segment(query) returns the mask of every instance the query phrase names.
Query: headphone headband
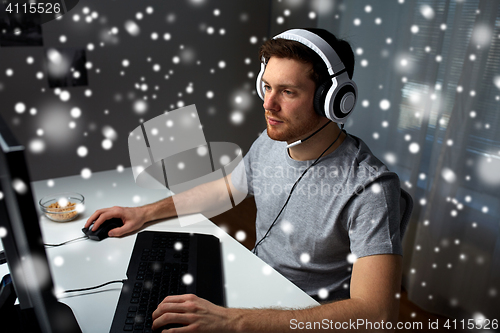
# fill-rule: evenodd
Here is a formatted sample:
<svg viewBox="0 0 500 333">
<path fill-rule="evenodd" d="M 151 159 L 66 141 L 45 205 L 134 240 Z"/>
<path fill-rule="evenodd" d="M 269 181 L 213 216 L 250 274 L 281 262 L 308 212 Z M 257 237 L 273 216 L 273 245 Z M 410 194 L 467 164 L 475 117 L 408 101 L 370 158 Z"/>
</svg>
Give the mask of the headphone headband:
<svg viewBox="0 0 500 333">
<path fill-rule="evenodd" d="M 317 53 L 321 58 L 324 62 L 327 67 L 329 74 L 332 75 L 345 68 L 342 62 L 335 51 L 333 49 L 326 41 L 317 35 L 307 30 L 299 29 L 293 29 L 284 32 L 272 38 L 275 39 L 279 39 L 279 38 L 296 41 L 303 44 Z"/>
</svg>

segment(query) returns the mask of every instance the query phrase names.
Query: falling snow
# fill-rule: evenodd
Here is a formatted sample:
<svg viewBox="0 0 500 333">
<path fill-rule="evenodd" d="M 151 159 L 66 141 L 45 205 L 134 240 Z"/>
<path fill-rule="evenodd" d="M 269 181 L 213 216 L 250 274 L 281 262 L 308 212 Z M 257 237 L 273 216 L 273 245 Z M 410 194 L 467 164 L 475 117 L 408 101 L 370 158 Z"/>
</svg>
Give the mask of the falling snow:
<svg viewBox="0 0 500 333">
<path fill-rule="evenodd" d="M 91 177 L 92 173 L 90 169 L 89 168 L 85 168 L 83 169 L 82 169 L 80 174 L 83 179 L 89 179 Z"/>
<path fill-rule="evenodd" d="M 201 41 L 207 40 L 216 45 L 225 45 L 240 32 L 240 26 L 230 27 L 225 20 L 232 16 L 244 27 L 250 24 L 259 25 L 257 18 L 246 12 L 231 13 L 230 9 L 209 7 L 206 0 L 189 0 L 189 9 L 205 13 L 203 19 L 187 29 L 182 25 L 182 11 L 149 6 L 126 11 L 127 16 L 116 20 L 112 13 L 98 13 L 88 6 L 71 13 L 67 20 L 60 20 L 51 24 L 70 24 L 53 36 L 53 45 L 45 51 L 46 60 L 31 48 L 17 63 L 1 61 L 0 94 L 9 124 L 16 124 L 18 132 L 25 132 L 24 142 L 31 157 L 43 158 L 61 147 L 78 161 L 76 172 L 85 180 L 93 176 L 87 161 L 100 150 L 110 155 L 124 148 L 121 139 L 129 133 L 119 123 L 141 123 L 163 112 L 196 102 L 206 118 L 239 130 L 251 126 L 262 106 L 253 89 L 259 65 L 255 55 L 258 46 L 267 36 L 255 30 L 247 29 L 236 47 L 248 48 L 248 52 L 232 58 L 225 48 L 201 48 Z M 449 238 L 450 245 L 456 246 L 455 259 L 437 263 L 429 262 L 428 267 L 437 272 L 444 269 L 454 271 L 466 264 L 487 266 L 489 258 L 467 252 L 469 231 L 478 239 L 488 236 L 483 231 L 492 226 L 489 218 L 499 218 L 495 194 L 500 184 L 500 149 L 498 145 L 498 122 L 487 110 L 499 108 L 500 74 L 497 69 L 490 69 L 483 82 L 488 88 L 482 88 L 478 82 L 457 82 L 438 76 L 451 63 L 468 65 L 473 73 L 487 59 L 497 59 L 491 50 L 500 36 L 497 26 L 484 24 L 483 11 L 473 13 L 477 24 L 466 27 L 446 18 L 442 7 L 430 3 L 417 6 L 399 32 L 393 31 L 394 15 L 383 15 L 379 3 L 364 4 L 346 16 L 342 12 L 351 10 L 348 1 L 342 9 L 333 1 L 317 1 L 281 0 L 276 4 L 280 9 L 273 13 L 272 22 L 283 28 L 300 16 L 310 26 L 327 15 L 337 21 L 349 16 L 350 38 L 355 46 L 356 62 L 355 76 L 362 96 L 351 124 L 354 133 L 366 141 L 380 159 L 400 175 L 402 187 L 410 191 L 420 209 L 445 209 L 441 222 L 431 216 L 414 223 L 427 230 L 446 228 L 446 221 L 451 221 L 459 229 L 465 224 L 464 239 Z M 468 31 L 464 41 L 473 48 L 454 59 L 456 52 L 436 44 L 438 40 L 449 38 L 461 30 Z M 47 80 L 53 76 L 58 77 L 70 70 L 72 80 L 89 75 L 89 84 L 83 87 L 62 86 L 55 89 L 46 89 Z M 452 162 L 418 169 L 417 158 L 437 157 L 439 149 L 445 151 L 446 156 L 460 156 Z M 61 49 L 71 46 L 86 50 L 86 60 L 81 69 L 74 68 Z M 443 256 L 453 250 L 439 244 L 439 239 L 435 244 L 419 242 L 418 253 Z M 437 180 L 439 191 L 455 186 L 457 193 L 446 202 L 428 192 Z M 24 84 L 35 87 L 37 92 L 22 95 L 13 93 L 15 80 L 22 80 Z M 434 283 L 420 271 L 413 271 L 419 287 L 431 289 Z M 289 221 L 281 221 L 279 226 L 284 234 L 293 235 L 294 227 Z M 128 159 L 112 159 L 117 172 L 124 172 Z M 498 298 L 498 286 L 487 286 L 483 296 Z M 471 107 L 462 109 L 458 121 L 452 113 L 457 101 Z M 12 184 L 17 193 L 26 193 L 27 185 L 18 179 Z M 466 301 L 458 297 L 448 297 L 450 306 L 458 306 Z M 373 124 L 369 131 L 359 131 L 360 120 Z M 299 255 L 300 262 L 307 263 L 315 259 L 305 252 Z M 228 75 L 242 74 L 244 83 L 228 80 Z M 464 134 L 454 130 L 457 124 L 474 129 Z M 408 7 L 408 1 L 398 0 L 395 12 Z M 112 48 L 123 51 L 113 59 L 106 57 Z M 234 237 L 243 242 L 248 235 L 240 229 Z M 206 156 L 208 152 L 206 145 L 197 148 L 198 156 Z M 475 311 L 472 316 L 476 321 L 486 317 L 482 311 Z M 319 289 L 318 297 L 328 299 L 328 289 Z M 231 161 L 229 155 L 222 155 L 219 162 L 224 165 Z M 382 192 L 379 184 L 371 186 L 373 195 Z M 134 204 L 144 203 L 139 195 L 130 197 Z M 55 257 L 54 266 L 64 265 L 63 257 Z M 430 303 L 437 298 L 437 292 L 425 295 Z M 263 266 L 262 273 L 267 276 L 273 271 L 269 266 Z M 97 88 L 96 81 L 111 88 L 106 91 Z M 191 38 L 186 38 L 183 29 L 196 32 Z M 466 10 L 465 1 L 457 1 L 454 5 Z M 356 262 L 355 254 L 347 256 L 348 263 Z M 93 29 L 92 34 L 82 38 L 79 34 Z M 427 71 L 437 76 L 427 82 Z M 207 76 L 212 84 L 207 84 L 199 79 Z M 180 161 L 177 168 L 184 169 L 189 166 Z M 172 129 L 175 124 L 170 120 L 164 125 Z M 6 229 L 0 227 L 0 237 L 5 237 Z M 161 24 L 152 23 L 155 17 L 161 17 Z M 234 254 L 228 254 L 228 261 L 236 260 Z M 46 186 L 53 187 L 55 181 L 49 180 Z M 121 81 L 127 86 L 115 89 Z M 226 90 L 218 87 L 226 82 Z M 153 47 L 162 54 L 150 51 Z M 406 36 L 403 43 L 399 34 Z M 467 4 L 474 8 L 475 1 Z"/>
<path fill-rule="evenodd" d="M 266 264 L 262 268 L 262 273 L 265 275 L 271 275 L 273 270 L 272 267 Z"/>
<path fill-rule="evenodd" d="M 318 297 L 321 299 L 327 299 L 329 294 L 328 290 L 324 288 L 323 288 L 318 291 Z"/>
<path fill-rule="evenodd" d="M 245 241 L 246 237 L 247 237 L 246 233 L 242 230 L 236 232 L 235 237 L 237 240 L 241 242 Z"/>
<path fill-rule="evenodd" d="M 389 109 L 390 107 L 390 102 L 386 99 L 384 99 L 380 101 L 379 106 L 381 109 L 385 111 Z"/>
<path fill-rule="evenodd" d="M 182 278 L 182 282 L 186 285 L 191 285 L 194 281 L 194 279 L 192 275 L 190 274 L 184 274 Z"/>
<path fill-rule="evenodd" d="M 0 227 L 0 238 L 2 238 L 6 237 L 8 233 L 6 228 L 2 227 Z M 0 201 L 3 197 L 3 194 L 4 193 L 0 192 Z"/>
<path fill-rule="evenodd" d="M 134 36 L 138 36 L 140 33 L 140 29 L 139 27 L 134 21 L 130 20 L 128 21 L 126 21 L 124 25 L 125 29 L 130 35 Z"/>
</svg>

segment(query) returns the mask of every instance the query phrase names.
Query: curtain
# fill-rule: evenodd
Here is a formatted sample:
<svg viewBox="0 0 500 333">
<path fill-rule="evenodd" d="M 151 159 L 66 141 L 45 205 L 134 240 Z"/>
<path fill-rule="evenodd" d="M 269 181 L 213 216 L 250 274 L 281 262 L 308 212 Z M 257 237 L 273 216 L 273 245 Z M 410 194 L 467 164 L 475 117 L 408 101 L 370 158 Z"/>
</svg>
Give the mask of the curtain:
<svg viewBox="0 0 500 333">
<path fill-rule="evenodd" d="M 500 319 L 500 41 L 500 2 L 484 0 L 450 0 L 446 1 L 416 0 L 361 1 L 363 0 L 330 1 L 328 10 L 319 13 L 318 25 L 349 41 L 356 53 L 356 65 L 353 78 L 359 89 L 357 107 L 346 126 L 347 131 L 362 138 L 379 158 L 393 171 L 398 173 L 402 186 L 412 195 L 415 204 L 409 228 L 404 239 L 404 284 L 410 300 L 427 310 L 456 318 L 475 319 Z"/>
</svg>

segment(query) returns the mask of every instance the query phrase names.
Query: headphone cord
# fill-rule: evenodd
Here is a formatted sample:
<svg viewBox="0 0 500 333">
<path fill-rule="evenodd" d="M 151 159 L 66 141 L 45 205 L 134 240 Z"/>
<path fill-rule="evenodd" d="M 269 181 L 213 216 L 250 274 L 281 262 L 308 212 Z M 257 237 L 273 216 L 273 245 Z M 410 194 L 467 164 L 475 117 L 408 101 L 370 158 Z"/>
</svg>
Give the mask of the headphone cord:
<svg viewBox="0 0 500 333">
<path fill-rule="evenodd" d="M 320 158 L 336 143 L 340 136 L 342 132 L 346 132 L 344 130 L 344 124 L 341 124 L 341 130 L 336 138 L 321 154 L 302 174 L 293 185 L 286 201 L 279 212 L 264 236 L 257 243 L 252 251 L 255 255 L 258 255 L 257 247 L 261 244 L 268 235 L 270 232 L 272 228 L 276 223 L 279 217 L 288 203 L 294 190 L 299 182 L 311 167 L 312 167 L 319 163 Z"/>
<path fill-rule="evenodd" d="M 320 128 L 310 135 L 304 139 L 300 140 L 298 140 L 302 143 L 309 139 L 315 135 L 323 129 L 333 121 L 330 120 L 326 123 Z"/>
</svg>

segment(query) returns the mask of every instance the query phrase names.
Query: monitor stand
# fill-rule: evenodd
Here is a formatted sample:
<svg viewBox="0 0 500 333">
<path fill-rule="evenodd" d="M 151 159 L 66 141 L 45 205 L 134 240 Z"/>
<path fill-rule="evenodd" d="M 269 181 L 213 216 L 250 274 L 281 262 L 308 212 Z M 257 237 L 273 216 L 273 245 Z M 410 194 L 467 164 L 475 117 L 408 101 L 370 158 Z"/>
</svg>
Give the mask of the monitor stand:
<svg viewBox="0 0 500 333">
<path fill-rule="evenodd" d="M 9 273 L 2 280 L 0 287 L 0 321 L 3 333 L 43 333 L 39 325 L 33 308 L 25 309 L 21 309 L 19 305 L 15 305 L 17 296 Z M 65 304 L 56 301 L 51 304 L 49 309 L 47 309 L 51 318 L 49 319 L 53 326 L 53 333 L 82 333 L 82 332 L 70 307 Z"/>
</svg>

